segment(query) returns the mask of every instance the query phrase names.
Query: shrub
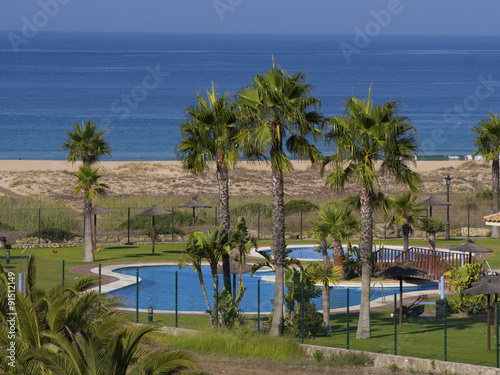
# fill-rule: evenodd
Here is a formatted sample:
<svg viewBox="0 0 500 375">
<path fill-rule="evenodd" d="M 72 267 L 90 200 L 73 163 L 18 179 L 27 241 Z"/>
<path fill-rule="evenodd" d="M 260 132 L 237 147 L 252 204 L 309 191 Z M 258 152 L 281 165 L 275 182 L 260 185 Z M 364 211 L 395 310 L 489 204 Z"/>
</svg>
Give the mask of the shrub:
<svg viewBox="0 0 500 375">
<path fill-rule="evenodd" d="M 70 240 L 74 238 L 79 236 L 79 235 L 63 229 L 55 228 L 45 228 L 40 231 L 40 237 L 46 240 L 49 240 L 53 242 L 61 242 L 66 240 Z M 27 233 L 27 237 L 38 237 L 39 233 L 37 230 L 28 234 Z"/>
<path fill-rule="evenodd" d="M 493 193 L 492 189 L 486 188 L 482 190 L 477 192 L 476 191 L 475 198 L 481 201 L 491 201 L 493 198 Z"/>
<path fill-rule="evenodd" d="M 322 362 L 324 360 L 324 356 L 323 352 L 319 351 L 321 350 L 316 350 L 313 356 L 314 359 L 318 362 Z"/>
<path fill-rule="evenodd" d="M 373 362 L 368 355 L 363 353 L 344 352 L 330 356 L 330 358 L 324 363 L 331 367 L 347 367 L 364 366 Z"/>
<path fill-rule="evenodd" d="M 272 210 L 270 205 L 266 205 L 261 203 L 248 203 L 240 206 L 237 206 L 231 210 L 231 214 L 235 216 L 241 216 L 245 217 L 249 214 L 253 215 L 257 215 L 260 210 L 260 214 L 264 217 L 272 217 Z"/>
<path fill-rule="evenodd" d="M 308 212 L 319 209 L 317 205 L 306 200 L 292 200 L 287 202 L 286 202 L 284 206 L 285 211 L 285 215 L 298 214 L 300 214 L 302 208 L 302 212 Z"/>
</svg>

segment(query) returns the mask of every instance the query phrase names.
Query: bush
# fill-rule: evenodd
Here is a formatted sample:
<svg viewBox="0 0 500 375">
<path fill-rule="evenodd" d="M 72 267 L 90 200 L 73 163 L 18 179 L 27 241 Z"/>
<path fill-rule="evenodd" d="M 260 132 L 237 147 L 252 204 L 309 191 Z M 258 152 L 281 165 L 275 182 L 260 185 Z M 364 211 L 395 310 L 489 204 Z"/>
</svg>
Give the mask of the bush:
<svg viewBox="0 0 500 375">
<path fill-rule="evenodd" d="M 317 205 L 306 200 L 292 200 L 285 203 L 285 215 L 300 214 L 302 208 L 302 212 L 308 212 L 319 209 Z"/>
<path fill-rule="evenodd" d="M 14 230 L 16 229 L 12 226 L 8 224 L 0 223 L 0 230 Z"/>
<path fill-rule="evenodd" d="M 66 240 L 70 240 L 74 238 L 79 236 L 79 235 L 63 229 L 55 228 L 45 228 L 40 231 L 40 237 L 46 240 L 49 240 L 53 242 L 61 242 Z M 38 237 L 39 233 L 37 230 L 33 232 L 29 233 L 28 232 L 27 237 Z"/>
<path fill-rule="evenodd" d="M 322 314 L 317 311 L 316 305 L 312 302 L 304 302 L 304 337 L 308 338 L 315 336 L 324 331 L 324 325 L 323 318 Z M 295 318 L 290 327 L 290 331 L 293 335 L 297 336 L 301 336 L 301 314 L 300 309 L 297 308 Z"/>
<path fill-rule="evenodd" d="M 245 217 L 249 214 L 254 215 L 258 215 L 259 211 L 263 217 L 272 217 L 272 210 L 270 205 L 266 205 L 261 203 L 248 203 L 243 205 L 235 207 L 231 210 L 231 214 L 235 216 L 241 216 Z"/>
<path fill-rule="evenodd" d="M 492 189 L 486 188 L 482 190 L 478 192 L 477 191 L 475 195 L 476 199 L 477 199 L 481 201 L 491 201 L 493 198 L 493 193 Z"/>
</svg>

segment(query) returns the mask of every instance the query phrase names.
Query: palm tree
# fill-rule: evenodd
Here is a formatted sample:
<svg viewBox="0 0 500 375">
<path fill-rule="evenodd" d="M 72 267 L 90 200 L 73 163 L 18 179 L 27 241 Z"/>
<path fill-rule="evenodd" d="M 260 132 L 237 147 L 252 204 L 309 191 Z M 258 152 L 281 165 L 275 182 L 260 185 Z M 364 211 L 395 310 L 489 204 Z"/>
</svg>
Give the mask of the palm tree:
<svg viewBox="0 0 500 375">
<path fill-rule="evenodd" d="M 413 160 L 418 147 L 417 134 L 409 119 L 405 117 L 400 117 L 397 113 L 398 101 L 387 102 L 382 105 L 372 105 L 370 88 L 368 100 L 359 99 L 354 96 L 346 101 L 344 115 L 332 117 L 329 122 L 330 128 L 326 135 L 327 140 L 335 141 L 337 153 L 324 159 L 321 168 L 322 176 L 327 166 L 332 166 L 333 170 L 326 177 L 326 186 L 339 189 L 344 187 L 348 182 L 353 181 L 361 188 L 360 199 L 360 216 L 361 222 L 360 245 L 360 259 L 362 271 L 362 290 L 357 338 L 371 338 L 370 321 L 370 283 L 373 254 L 372 248 L 373 230 L 373 202 L 380 172 L 386 175 L 392 175 L 397 183 L 407 186 L 413 191 L 417 191 L 421 181 L 417 173 L 408 166 L 406 160 Z"/>
<path fill-rule="evenodd" d="M 191 356 L 180 351 L 168 352 L 164 349 L 146 350 L 143 344 L 148 334 L 154 331 L 156 327 L 146 326 L 129 329 L 125 328 L 114 332 L 110 340 L 104 342 L 99 335 L 91 335 L 84 333 L 75 337 L 71 340 L 60 334 L 54 333 L 46 334 L 51 340 L 51 346 L 45 346 L 33 352 L 29 357 L 42 362 L 52 374 L 69 375 L 85 375 L 98 374 L 107 375 L 146 374 L 176 374 L 187 369 L 196 369 Z"/>
<path fill-rule="evenodd" d="M 209 162 L 215 161 L 217 176 L 219 196 L 218 204 L 219 222 L 222 228 L 221 234 L 230 231 L 229 188 L 229 168 L 233 167 L 240 158 L 234 140 L 238 130 L 235 112 L 230 103 L 228 93 L 217 98 L 214 84 L 212 82 L 212 92 L 207 91 L 207 99 L 197 95 L 197 104 L 186 108 L 186 121 L 181 124 L 180 129 L 182 140 L 176 147 L 178 157 L 182 160 L 183 168 L 189 171 L 202 174 L 209 169 Z M 224 286 L 231 295 L 231 279 L 228 254 L 224 254 L 222 259 L 223 263 Z"/>
<path fill-rule="evenodd" d="M 111 155 L 112 151 L 107 141 L 103 136 L 108 130 L 97 131 L 97 124 L 95 123 L 91 124 L 91 117 L 87 122 L 80 127 L 76 121 L 73 122 L 75 130 L 74 134 L 68 130 L 66 130 L 69 139 L 65 141 L 62 146 L 68 153 L 67 160 L 72 163 L 78 160 L 82 160 L 83 164 L 88 166 L 99 160 L 102 155 Z"/>
<path fill-rule="evenodd" d="M 275 336 L 282 334 L 284 329 L 283 305 L 285 248 L 284 175 L 291 172 L 293 167 L 289 157 L 291 155 L 310 160 L 314 163 L 320 158 L 320 153 L 311 141 L 316 141 L 316 137 L 320 135 L 320 129 L 316 125 L 321 123 L 322 119 L 316 108 L 320 106 L 320 100 L 310 96 L 313 87 L 305 83 L 305 77 L 303 73 L 291 75 L 284 70 L 274 66 L 271 70 L 264 74 L 254 76 L 252 85 L 241 89 L 237 96 L 241 116 L 245 126 L 240 132 L 238 138 L 238 143 L 245 147 L 246 153 L 258 151 L 256 157 L 264 155 L 270 159 L 272 172 L 272 220 L 273 252 L 275 259 L 276 271 L 274 304 L 275 308 L 271 329 L 271 334 Z"/>
<path fill-rule="evenodd" d="M 325 333 L 329 337 L 332 333 L 332 329 L 330 323 L 330 284 L 336 285 L 340 279 L 340 271 L 338 267 L 330 265 L 326 266 L 320 262 L 309 264 L 309 266 L 305 269 L 314 283 L 320 282 L 322 285 L 323 316 Z"/>
<path fill-rule="evenodd" d="M 189 263 L 191 264 L 193 269 L 198 275 L 199 281 L 206 304 L 207 308 L 207 311 L 211 311 L 211 307 L 206 290 L 202 270 L 202 262 L 205 255 L 203 247 L 199 245 L 198 237 L 192 232 L 189 237 L 188 243 L 186 246 L 184 257 L 179 264 L 179 268 L 183 268 Z M 211 319 L 211 324 L 213 328 L 215 323 L 212 318 L 212 315 L 210 315 Z"/>
<path fill-rule="evenodd" d="M 391 197 L 389 199 L 389 203 L 392 209 L 392 214 L 389 218 L 389 225 L 395 224 L 402 229 L 403 237 L 403 251 L 408 251 L 409 245 L 409 236 L 413 231 L 416 225 L 420 222 L 419 213 L 425 210 L 425 206 L 414 207 L 417 196 L 412 197 L 411 191 L 406 191 L 399 196 Z"/>
<path fill-rule="evenodd" d="M 242 298 L 245 290 L 243 282 L 243 268 L 246 264 L 246 255 L 250 252 L 249 244 L 253 245 L 256 250 L 258 248 L 257 239 L 253 236 L 249 234 L 245 219 L 242 217 L 238 217 L 237 223 L 231 232 L 230 237 L 230 246 L 238 251 L 238 293 L 234 301 L 237 307 Z"/>
<path fill-rule="evenodd" d="M 99 173 L 98 169 L 92 169 L 91 166 L 81 165 L 78 172 L 73 173 L 78 180 L 78 184 L 73 189 L 73 193 L 76 194 L 83 190 L 84 198 L 84 225 L 85 229 L 84 238 L 84 255 L 83 262 L 94 262 L 92 233 L 92 222 L 91 218 L 92 202 L 96 194 L 103 194 L 108 187 L 109 186 L 103 183 L 98 183 L 99 178 L 102 177 Z"/>
<path fill-rule="evenodd" d="M 344 253 L 342 245 L 342 241 L 349 238 L 359 230 L 359 219 L 352 215 L 352 210 L 347 204 L 328 204 L 321 207 L 317 213 L 318 217 L 309 221 L 314 226 L 310 232 L 315 238 L 319 239 L 323 258 L 323 263 L 326 270 L 330 265 L 330 260 L 327 251 L 328 245 L 326 241 L 329 236 L 333 237 L 333 262 L 339 271 L 341 279 L 345 279 L 344 257 Z"/>
<path fill-rule="evenodd" d="M 495 213 L 499 212 L 499 193 L 500 187 L 499 183 L 500 179 L 500 164 L 499 160 L 500 150 L 500 120 L 497 114 L 490 113 L 490 120 L 483 119 L 475 126 L 471 127 L 471 130 L 475 132 L 478 136 L 474 139 L 474 143 L 478 150 L 473 155 L 481 154 L 484 160 L 492 162 L 492 179 L 493 201 L 492 213 Z M 492 228 L 491 237 L 500 238 L 500 232 L 498 227 L 494 226 Z"/>
<path fill-rule="evenodd" d="M 436 244 L 436 233 L 445 231 L 446 227 L 445 223 L 441 220 L 437 219 L 424 219 L 420 228 L 420 229 L 429 233 L 429 244 L 432 250 L 435 250 Z"/>
</svg>

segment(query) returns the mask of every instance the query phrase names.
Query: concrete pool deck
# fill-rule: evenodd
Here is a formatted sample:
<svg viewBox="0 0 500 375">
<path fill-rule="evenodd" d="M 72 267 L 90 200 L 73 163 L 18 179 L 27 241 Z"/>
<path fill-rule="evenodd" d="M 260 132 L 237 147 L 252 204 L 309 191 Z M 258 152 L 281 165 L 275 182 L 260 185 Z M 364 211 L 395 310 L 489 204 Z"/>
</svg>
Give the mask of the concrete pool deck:
<svg viewBox="0 0 500 375">
<path fill-rule="evenodd" d="M 152 261 L 148 262 L 128 263 L 119 263 L 105 264 L 101 266 L 101 292 L 106 293 L 136 284 L 136 277 L 115 272 L 116 270 L 126 268 L 165 266 L 177 266 L 179 262 L 173 261 L 165 261 L 159 262 Z M 380 297 L 370 302 L 371 310 L 379 310 L 389 308 L 393 306 L 393 295 L 387 295 L 384 297 Z M 422 291 L 404 292 L 403 304 L 409 304 L 415 300 L 420 294 L 425 294 L 429 296 L 436 296 L 440 294 L 440 290 L 426 290 Z M 88 275 L 99 276 L 99 267 L 95 264 L 93 264 L 72 268 L 72 272 L 78 273 L 84 275 Z M 383 282 L 377 281 L 371 284 L 376 286 L 382 283 L 383 287 L 399 287 L 399 281 L 388 280 Z M 425 283 L 434 283 L 436 282 L 414 278 L 413 282 L 403 282 L 403 286 L 413 286 Z M 345 287 L 360 288 L 361 282 L 344 281 L 337 286 Z M 179 311 L 177 313 L 195 315 L 205 315 L 206 313 L 202 311 Z M 175 314 L 175 310 L 155 310 L 155 313 L 164 314 Z M 331 309 L 331 313 L 346 313 L 346 307 Z M 351 312 L 355 312 L 359 311 L 359 305 L 349 307 Z M 128 312 L 136 312 L 136 308 L 122 308 L 121 310 Z M 257 315 L 257 312 L 244 312 L 246 316 Z M 272 276 L 265 276 L 264 278 L 271 281 L 275 278 Z M 139 313 L 147 313 L 147 309 L 139 309 Z M 98 291 L 99 287 L 89 289 L 93 291 Z M 261 312 L 262 316 L 270 313 L 268 312 Z M 202 264 L 208 266 L 207 261 Z M 139 275 L 139 282 L 142 280 Z"/>
</svg>

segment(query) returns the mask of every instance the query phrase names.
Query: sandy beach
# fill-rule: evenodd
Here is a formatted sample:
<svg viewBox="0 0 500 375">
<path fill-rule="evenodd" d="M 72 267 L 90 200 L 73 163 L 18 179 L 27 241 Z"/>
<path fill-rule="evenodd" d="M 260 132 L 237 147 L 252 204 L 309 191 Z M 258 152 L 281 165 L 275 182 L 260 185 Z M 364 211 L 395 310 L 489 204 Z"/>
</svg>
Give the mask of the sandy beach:
<svg viewBox="0 0 500 375">
<path fill-rule="evenodd" d="M 213 168 L 203 176 L 195 175 L 184 171 L 179 161 L 159 161 L 143 162 L 109 161 L 97 164 L 103 176 L 101 180 L 111 186 L 107 194 L 119 196 L 142 195 L 165 195 L 172 194 L 188 196 L 196 195 L 217 196 L 217 184 L 215 172 Z M 54 196 L 70 200 L 76 199 L 71 190 L 75 180 L 71 172 L 77 170 L 79 163 L 71 164 L 64 161 L 24 160 L 1 160 L 0 165 L 0 194 L 18 198 L 29 195 Z M 452 177 L 452 193 L 472 193 L 491 186 L 491 168 L 489 164 L 475 161 L 417 161 L 416 169 L 421 175 L 423 182 L 421 196 L 433 194 L 440 196 L 446 193 L 444 179 L 448 174 Z M 324 179 L 320 176 L 319 169 L 307 161 L 293 161 L 294 171 L 285 178 L 285 193 L 288 198 L 300 199 L 325 198 L 334 199 L 337 193 L 325 187 Z M 230 194 L 243 196 L 261 194 L 270 195 L 271 174 L 269 164 L 265 162 L 254 163 L 250 162 L 240 162 L 230 173 Z M 403 189 L 395 184 L 393 178 L 380 176 L 380 190 L 387 194 L 397 194 Z M 354 184 L 347 186 L 343 193 L 354 194 L 359 190 Z"/>
</svg>

